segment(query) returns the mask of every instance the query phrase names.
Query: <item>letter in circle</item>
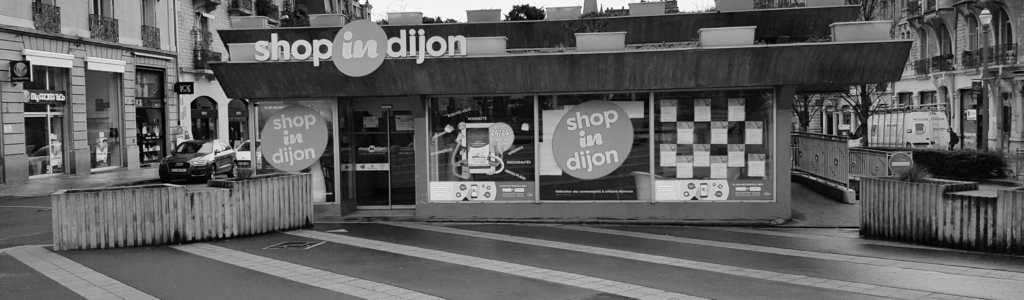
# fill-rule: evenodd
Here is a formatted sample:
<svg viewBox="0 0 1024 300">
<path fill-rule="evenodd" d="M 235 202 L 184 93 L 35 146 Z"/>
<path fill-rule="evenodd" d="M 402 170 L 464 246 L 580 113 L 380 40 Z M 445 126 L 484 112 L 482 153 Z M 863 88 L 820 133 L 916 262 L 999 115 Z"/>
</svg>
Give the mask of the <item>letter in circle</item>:
<svg viewBox="0 0 1024 300">
<path fill-rule="evenodd" d="M 344 74 L 351 77 L 360 77 L 368 75 L 380 67 L 384 60 L 388 51 L 379 47 L 390 45 L 386 35 L 381 27 L 369 21 L 363 20 L 358 20 L 344 26 L 335 37 L 333 51 L 333 64 Z"/>
</svg>

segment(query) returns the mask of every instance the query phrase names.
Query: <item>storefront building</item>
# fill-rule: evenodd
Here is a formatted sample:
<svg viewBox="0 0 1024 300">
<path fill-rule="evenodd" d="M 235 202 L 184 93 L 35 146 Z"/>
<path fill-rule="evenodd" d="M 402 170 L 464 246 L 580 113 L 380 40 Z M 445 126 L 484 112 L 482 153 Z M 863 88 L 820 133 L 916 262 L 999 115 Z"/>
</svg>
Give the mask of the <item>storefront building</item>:
<svg viewBox="0 0 1024 300">
<path fill-rule="evenodd" d="M 367 22 L 354 22 L 340 28 L 221 30 L 220 36 L 232 49 L 231 62 L 211 64 L 228 97 L 250 99 L 260 173 L 283 171 L 312 172 L 318 210 L 338 210 L 342 215 L 357 209 L 415 209 L 416 217 L 448 219 L 598 219 L 669 221 L 773 220 L 790 218 L 790 157 L 791 103 L 796 92 L 840 91 L 848 85 L 898 79 L 910 48 L 910 41 L 831 42 L 720 47 L 679 46 L 695 38 L 701 23 L 723 26 L 757 25 L 756 40 L 779 41 L 779 36 L 806 37 L 827 35 L 828 23 L 855 20 L 857 7 L 781 9 L 725 13 L 606 18 L 608 31 L 626 31 L 626 48 L 615 51 L 544 51 L 535 49 L 575 44 L 563 21 L 514 22 L 380 27 Z M 459 51 L 475 52 L 462 38 L 506 35 L 509 50 L 493 55 L 462 55 Z M 403 41 L 410 32 L 419 37 L 419 55 L 403 58 Z M 332 41 L 334 52 L 313 53 Z M 249 44 L 253 52 L 238 51 Z"/>
<path fill-rule="evenodd" d="M 9 183 L 62 174 L 84 175 L 120 168 L 138 168 L 159 157 L 168 145 L 161 137 L 170 124 L 177 124 L 177 114 L 164 108 L 177 106 L 167 84 L 174 82 L 176 61 L 173 50 L 174 36 L 165 33 L 173 22 L 167 13 L 172 7 L 166 2 L 148 0 L 115 5 L 110 1 L 65 2 L 43 1 L 5 1 L 0 7 L 0 74 L 0 100 L 2 107 L 0 118 L 3 128 L 0 167 L 0 182 Z"/>
</svg>

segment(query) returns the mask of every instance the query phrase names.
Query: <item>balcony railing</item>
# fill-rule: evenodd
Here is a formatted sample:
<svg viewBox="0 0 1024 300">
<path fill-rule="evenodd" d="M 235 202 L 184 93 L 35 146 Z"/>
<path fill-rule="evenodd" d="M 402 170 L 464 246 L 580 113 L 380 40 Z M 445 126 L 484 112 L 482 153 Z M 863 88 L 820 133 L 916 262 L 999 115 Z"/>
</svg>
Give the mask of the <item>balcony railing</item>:
<svg viewBox="0 0 1024 300">
<path fill-rule="evenodd" d="M 194 68 L 198 70 L 210 69 L 208 63 L 211 62 L 222 61 L 222 54 L 218 52 L 206 49 L 195 49 Z"/>
<path fill-rule="evenodd" d="M 236 12 L 242 15 L 252 15 L 254 11 L 254 4 L 253 0 L 232 0 L 232 1 L 229 7 L 229 11 Z"/>
<path fill-rule="evenodd" d="M 60 7 L 37 2 L 32 3 L 34 27 L 39 30 L 52 33 L 61 34 L 61 16 Z"/>
<path fill-rule="evenodd" d="M 980 52 L 977 50 L 973 50 L 971 51 L 963 51 L 961 57 L 962 64 L 964 69 L 971 68 L 977 68 L 981 66 L 981 61 Z"/>
<path fill-rule="evenodd" d="M 986 60 L 989 65 L 1011 65 L 1017 63 L 1017 51 L 1018 45 L 1014 44 L 1005 44 L 981 49 L 962 52 L 962 59 L 964 68 L 979 68 Z M 982 51 L 986 51 L 985 61 L 982 61 Z"/>
<path fill-rule="evenodd" d="M 935 56 L 931 58 L 931 66 L 933 71 L 941 72 L 944 71 L 950 71 L 954 70 L 954 55 L 950 54 L 945 54 L 943 55 Z"/>
<path fill-rule="evenodd" d="M 142 25 L 142 34 L 143 46 L 149 48 L 160 49 L 160 41 L 161 43 L 160 34 L 160 29 L 152 26 Z"/>
<path fill-rule="evenodd" d="M 256 5 L 256 10 L 257 10 L 256 14 L 260 16 L 265 16 L 269 18 L 269 22 L 275 24 L 279 23 L 280 17 L 280 11 L 279 7 L 275 4 L 271 3 L 269 3 L 262 5 Z"/>
<path fill-rule="evenodd" d="M 119 25 L 117 19 L 102 16 L 93 14 L 89 14 L 89 18 L 90 30 L 92 38 L 113 42 L 119 42 Z"/>
<path fill-rule="evenodd" d="M 915 74 L 918 75 L 925 75 L 929 73 L 929 68 L 931 60 L 929 58 L 925 58 L 923 59 L 915 60 L 914 63 Z"/>
<path fill-rule="evenodd" d="M 922 13 L 921 7 L 919 2 L 913 1 L 911 2 L 907 2 L 906 12 L 906 16 L 909 18 L 920 16 Z"/>
</svg>

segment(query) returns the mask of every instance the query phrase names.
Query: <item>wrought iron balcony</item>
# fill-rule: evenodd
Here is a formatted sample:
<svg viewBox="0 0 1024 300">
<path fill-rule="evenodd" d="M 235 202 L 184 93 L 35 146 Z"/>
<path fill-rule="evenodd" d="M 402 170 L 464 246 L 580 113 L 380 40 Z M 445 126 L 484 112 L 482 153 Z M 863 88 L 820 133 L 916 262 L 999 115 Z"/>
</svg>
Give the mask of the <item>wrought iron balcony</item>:
<svg viewBox="0 0 1024 300">
<path fill-rule="evenodd" d="M 142 25 L 142 34 L 143 46 L 149 48 L 160 49 L 160 29 L 152 26 Z"/>
<path fill-rule="evenodd" d="M 906 16 L 907 18 L 911 18 L 919 16 L 922 14 L 920 3 L 915 1 L 910 1 L 912 2 L 907 2 L 907 5 L 905 10 L 906 12 Z"/>
<path fill-rule="evenodd" d="M 222 53 L 206 49 L 196 49 L 194 59 L 194 68 L 198 70 L 210 69 L 208 63 L 211 62 L 222 61 Z"/>
<path fill-rule="evenodd" d="M 977 68 L 981 66 L 981 62 L 980 51 L 976 50 L 972 50 L 970 51 L 963 51 L 961 57 L 962 64 L 964 69 L 971 68 Z"/>
<path fill-rule="evenodd" d="M 92 38 L 113 42 L 119 42 L 119 25 L 117 19 L 102 16 L 93 14 L 89 14 L 89 18 L 90 30 Z"/>
<path fill-rule="evenodd" d="M 57 34 L 61 33 L 61 16 L 60 7 L 54 5 L 50 5 L 38 2 L 32 2 L 34 27 L 39 30 Z"/>
<path fill-rule="evenodd" d="M 280 11 L 279 7 L 275 4 L 271 3 L 267 3 L 262 5 L 256 4 L 256 10 L 257 10 L 256 14 L 260 16 L 265 16 L 269 18 L 269 22 L 275 24 L 279 23 L 280 19 Z"/>
<path fill-rule="evenodd" d="M 933 71 L 941 72 L 944 71 L 950 71 L 954 70 L 954 55 L 950 54 L 945 54 L 943 55 L 935 56 L 931 58 L 931 66 Z"/>
<path fill-rule="evenodd" d="M 922 59 L 916 60 L 914 62 L 915 75 L 925 75 L 929 73 L 929 67 L 931 62 L 931 58 L 926 58 Z"/>
<path fill-rule="evenodd" d="M 229 11 L 236 12 L 241 15 L 252 15 L 254 11 L 254 4 L 253 0 L 232 0 L 232 1 L 229 7 Z"/>
</svg>

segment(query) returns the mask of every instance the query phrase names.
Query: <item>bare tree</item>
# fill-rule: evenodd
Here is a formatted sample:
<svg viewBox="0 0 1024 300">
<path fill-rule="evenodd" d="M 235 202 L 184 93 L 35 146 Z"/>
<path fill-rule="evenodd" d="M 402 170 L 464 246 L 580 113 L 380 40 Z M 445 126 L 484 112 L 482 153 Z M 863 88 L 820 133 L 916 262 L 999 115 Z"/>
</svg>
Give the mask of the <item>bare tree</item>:
<svg viewBox="0 0 1024 300">
<path fill-rule="evenodd" d="M 796 115 L 798 120 L 799 126 L 798 130 L 801 132 L 807 132 L 810 124 L 814 116 L 820 112 L 824 106 L 824 99 L 822 95 L 808 94 L 802 94 L 800 95 L 796 95 L 792 105 L 792 110 Z"/>
<path fill-rule="evenodd" d="M 873 108 L 878 104 L 885 94 L 890 83 L 881 83 L 861 84 L 852 86 L 846 91 L 838 93 L 837 97 L 841 99 L 847 104 L 851 106 L 858 120 L 858 127 L 850 137 L 855 138 L 865 137 L 868 129 L 867 124 Z M 850 5 L 859 5 L 860 9 L 860 21 L 871 21 L 884 20 L 888 17 L 892 16 L 892 0 L 847 0 Z M 869 142 L 867 138 L 862 138 L 860 143 L 862 148 L 870 146 Z M 892 34 L 892 28 L 889 33 Z"/>
</svg>

